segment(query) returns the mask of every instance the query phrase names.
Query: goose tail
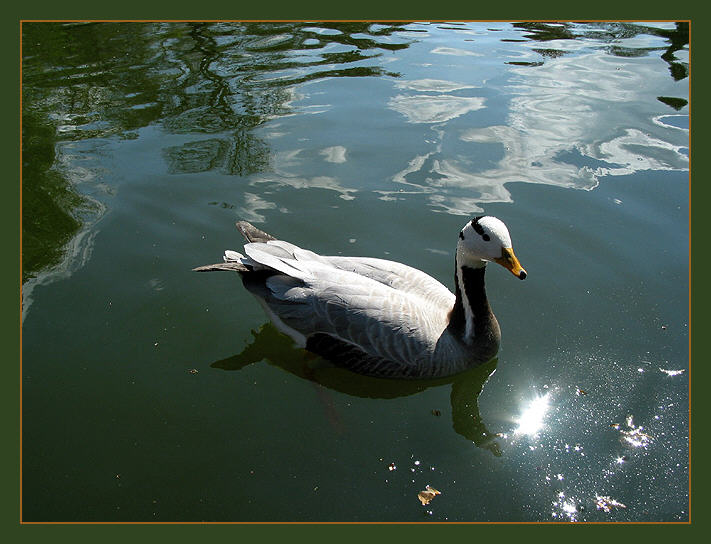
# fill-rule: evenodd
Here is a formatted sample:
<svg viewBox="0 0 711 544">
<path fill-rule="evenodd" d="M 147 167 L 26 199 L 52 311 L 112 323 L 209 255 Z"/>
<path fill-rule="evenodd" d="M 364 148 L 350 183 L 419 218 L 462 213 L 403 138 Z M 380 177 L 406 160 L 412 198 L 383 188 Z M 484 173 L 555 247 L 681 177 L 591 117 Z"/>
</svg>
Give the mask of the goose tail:
<svg viewBox="0 0 711 544">
<path fill-rule="evenodd" d="M 192 269 L 192 271 L 202 272 L 211 271 L 221 271 L 244 272 L 248 272 L 249 270 L 245 265 L 239 262 L 226 262 L 222 263 L 218 263 L 207 265 L 197 267 Z"/>
<path fill-rule="evenodd" d="M 237 221 L 236 227 L 248 242 L 266 242 L 272 240 L 276 240 L 276 238 L 265 232 L 259 229 L 258 229 L 248 222 L 244 221 Z"/>
<path fill-rule="evenodd" d="M 253 269 L 247 266 L 252 261 L 243 255 L 233 250 L 226 250 L 223 257 L 224 262 L 201 266 L 191 269 L 194 271 L 202 272 L 209 271 L 224 271 L 247 272 Z"/>
<path fill-rule="evenodd" d="M 248 272 L 253 270 L 253 266 L 246 266 L 245 263 L 252 265 L 254 264 L 251 259 L 245 258 L 242 254 L 228 249 L 223 256 L 224 262 L 201 266 L 191 269 L 198 272 L 217 271 Z M 239 221 L 235 224 L 238 230 L 249 243 L 276 240 L 276 238 L 265 232 L 255 227 L 250 223 L 246 221 Z"/>
</svg>

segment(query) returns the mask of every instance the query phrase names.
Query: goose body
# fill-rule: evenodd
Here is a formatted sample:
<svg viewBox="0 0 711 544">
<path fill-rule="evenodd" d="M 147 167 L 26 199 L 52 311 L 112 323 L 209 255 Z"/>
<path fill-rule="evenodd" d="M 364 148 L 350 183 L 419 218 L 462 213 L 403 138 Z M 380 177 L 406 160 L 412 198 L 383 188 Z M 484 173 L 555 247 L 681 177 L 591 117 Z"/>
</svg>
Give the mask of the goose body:
<svg viewBox="0 0 711 544">
<path fill-rule="evenodd" d="M 493 217 L 484 216 L 470 220 L 459 233 L 455 263 L 455 293 L 424 272 L 400 263 L 383 259 L 362 257 L 323 256 L 273 237 L 245 222 L 236 223 L 248 243 L 244 247 L 245 255 L 227 250 L 221 263 L 199 267 L 195 271 L 229 270 L 239 272 L 246 289 L 257 298 L 274 324 L 300 346 L 352 371 L 372 376 L 396 378 L 434 378 L 452 375 L 490 360 L 498 351 L 500 339 L 499 325 L 488 303 L 484 282 L 486 263 L 492 261 L 501 264 L 522 280 L 527 276 L 513 252 L 509 234 L 503 222 Z"/>
</svg>

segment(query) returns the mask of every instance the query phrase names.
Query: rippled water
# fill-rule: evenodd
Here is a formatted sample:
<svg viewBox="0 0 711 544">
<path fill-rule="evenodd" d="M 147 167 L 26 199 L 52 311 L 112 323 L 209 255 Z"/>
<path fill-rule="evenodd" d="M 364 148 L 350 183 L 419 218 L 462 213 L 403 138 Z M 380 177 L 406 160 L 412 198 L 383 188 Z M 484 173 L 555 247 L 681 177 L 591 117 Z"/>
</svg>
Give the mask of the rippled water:
<svg viewBox="0 0 711 544">
<path fill-rule="evenodd" d="M 37 521 L 688 521 L 688 242 L 688 25 L 671 23 L 408 23 L 23 23 L 23 519 Z M 268 232 L 326 254 L 356 254 L 394 259 L 421 268 L 451 287 L 456 233 L 472 214 L 495 214 L 507 223 L 528 278 L 524 283 L 493 267 L 486 276 L 489 296 L 504 333 L 498 360 L 447 381 L 405 383 L 367 379 L 308 360 L 274 329 L 234 276 L 191 274 L 191 267 L 218 261 L 224 249 L 241 246 L 233 222 L 245 218 Z M 417 497 L 428 485 L 441 492 L 424 505 Z"/>
</svg>

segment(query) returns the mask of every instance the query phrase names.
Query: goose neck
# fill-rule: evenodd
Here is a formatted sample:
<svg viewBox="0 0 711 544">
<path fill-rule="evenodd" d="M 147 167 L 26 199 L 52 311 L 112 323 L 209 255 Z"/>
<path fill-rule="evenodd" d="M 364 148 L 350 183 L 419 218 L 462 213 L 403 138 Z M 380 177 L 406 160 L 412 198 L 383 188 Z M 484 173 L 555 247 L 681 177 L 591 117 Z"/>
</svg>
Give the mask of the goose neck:
<svg viewBox="0 0 711 544">
<path fill-rule="evenodd" d="M 485 286 L 485 275 L 486 267 L 483 261 L 480 266 L 462 265 L 458 263 L 455 269 L 455 303 L 451 313 L 449 327 L 459 337 L 466 343 L 471 344 L 476 338 L 488 337 L 493 324 L 494 317 L 488 302 Z"/>
</svg>

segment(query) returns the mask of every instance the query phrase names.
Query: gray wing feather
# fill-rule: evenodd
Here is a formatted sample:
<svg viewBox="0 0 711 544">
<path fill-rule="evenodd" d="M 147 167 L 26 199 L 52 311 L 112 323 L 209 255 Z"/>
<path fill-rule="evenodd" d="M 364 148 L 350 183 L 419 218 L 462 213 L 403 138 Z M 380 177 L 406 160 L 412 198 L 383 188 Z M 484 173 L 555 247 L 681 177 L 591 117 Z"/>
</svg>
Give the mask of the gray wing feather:
<svg viewBox="0 0 711 544">
<path fill-rule="evenodd" d="M 350 272 L 332 269 L 324 276 L 325 269 L 312 270 L 312 277 L 304 280 L 285 279 L 281 276 L 274 276 L 266 280 L 271 296 L 265 300 L 271 309 L 289 326 L 307 336 L 314 333 L 324 333 L 357 346 L 370 355 L 382 357 L 408 365 L 415 365 L 433 353 L 436 342 L 446 325 L 446 309 L 426 307 L 420 299 L 396 292 L 392 288 Z"/>
<path fill-rule="evenodd" d="M 354 345 L 370 356 L 392 360 L 405 367 L 415 367 L 426 363 L 447 323 L 447 315 L 454 301 L 454 295 L 436 280 L 413 268 L 386 260 L 361 258 L 323 257 L 283 241 L 270 241 L 266 243 L 247 243 L 244 250 L 250 261 L 281 273 L 268 276 L 259 292 L 254 291 L 285 324 L 307 337 L 313 334 L 327 334 L 341 341 Z"/>
<path fill-rule="evenodd" d="M 334 266 L 343 270 L 349 270 L 404 292 L 421 297 L 433 303 L 452 306 L 455 299 L 454 294 L 437 280 L 425 273 L 412 267 L 396 262 L 382 259 L 362 257 L 347 257 L 334 256 L 325 258 Z"/>
</svg>

